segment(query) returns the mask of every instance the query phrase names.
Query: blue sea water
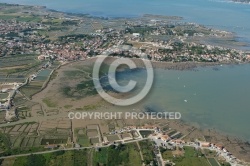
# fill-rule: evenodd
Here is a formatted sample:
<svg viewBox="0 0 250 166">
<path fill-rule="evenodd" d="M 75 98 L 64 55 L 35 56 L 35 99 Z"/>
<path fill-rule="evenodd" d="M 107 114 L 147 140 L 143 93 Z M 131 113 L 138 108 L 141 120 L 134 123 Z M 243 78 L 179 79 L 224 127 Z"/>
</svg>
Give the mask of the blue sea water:
<svg viewBox="0 0 250 166">
<path fill-rule="evenodd" d="M 155 111 L 180 112 L 183 120 L 197 126 L 210 129 L 214 128 L 226 134 L 239 137 L 250 141 L 250 127 L 249 123 L 250 111 L 250 85 L 249 87 L 250 79 L 250 64 L 243 64 L 241 65 L 230 65 L 211 67 L 206 67 L 198 68 L 193 71 L 184 71 L 172 70 L 156 69 L 154 83 L 149 94 L 140 102 L 130 107 L 130 109 L 144 109 L 148 107 Z M 125 80 L 133 80 L 137 81 L 137 90 L 134 91 L 136 95 L 144 87 L 147 74 L 145 70 L 135 70 L 137 71 L 120 73 L 117 78 L 119 83 Z"/>
<path fill-rule="evenodd" d="M 94 16 L 115 17 L 135 17 L 140 16 L 144 14 L 157 14 L 164 15 L 179 16 L 183 17 L 186 21 L 190 22 L 194 22 L 208 26 L 215 27 L 223 30 L 227 30 L 236 33 L 239 37 L 241 41 L 245 41 L 250 43 L 250 4 L 233 3 L 229 0 L 160 0 L 69 0 L 36 0 L 38 1 L 30 0 L 0 0 L 0 2 L 33 5 L 41 5 L 46 6 L 51 9 L 67 12 L 89 14 Z"/>
</svg>

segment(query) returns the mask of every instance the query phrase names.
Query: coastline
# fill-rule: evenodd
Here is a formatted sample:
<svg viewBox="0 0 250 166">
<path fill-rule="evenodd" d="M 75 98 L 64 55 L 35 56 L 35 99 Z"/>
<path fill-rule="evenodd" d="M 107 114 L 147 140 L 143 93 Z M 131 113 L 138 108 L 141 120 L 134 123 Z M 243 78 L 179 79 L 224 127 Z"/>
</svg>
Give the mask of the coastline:
<svg viewBox="0 0 250 166">
<path fill-rule="evenodd" d="M 189 131 L 190 127 L 196 129 L 188 135 L 188 136 L 184 138 L 184 140 L 191 141 L 199 138 L 202 141 L 211 142 L 211 143 L 224 146 L 226 149 L 236 157 L 241 160 L 245 162 L 250 162 L 249 156 L 245 151 L 245 150 L 250 148 L 250 143 L 242 138 L 240 138 L 234 135 L 219 131 L 218 129 L 212 128 L 201 128 L 194 125 L 192 123 L 180 121 L 180 122 L 173 121 L 170 125 L 173 128 L 179 131 L 185 132 Z"/>
<path fill-rule="evenodd" d="M 178 70 L 182 71 L 189 70 L 194 70 L 199 67 L 214 67 L 224 65 L 235 65 L 246 64 L 250 64 L 249 62 L 243 63 L 229 62 L 225 63 L 227 62 L 179 62 L 175 63 L 171 62 L 153 61 L 149 61 L 152 63 L 152 67 L 156 69 L 174 70 Z M 142 63 L 142 59 L 134 58 L 129 58 L 136 64 L 137 68 L 143 68 L 145 67 L 143 61 Z M 118 57 L 107 57 L 105 61 L 106 64 L 111 64 L 114 60 L 119 59 Z M 95 59 L 94 57 L 93 59 Z"/>
<path fill-rule="evenodd" d="M 216 66 L 221 65 L 236 65 L 239 63 L 222 63 L 218 62 L 214 63 L 210 62 L 205 62 L 201 63 L 195 62 L 182 62 L 178 63 L 166 62 L 152 61 L 153 67 L 156 68 L 164 69 L 169 70 L 182 70 L 180 71 L 187 70 L 194 70 L 198 67 Z M 228 148 L 232 153 L 236 152 L 235 153 L 234 155 L 239 158 L 241 158 L 242 154 L 240 154 L 240 151 L 236 151 L 235 150 L 235 146 L 237 145 L 237 148 L 240 147 L 245 144 L 247 145 L 244 140 L 241 140 L 232 136 L 227 136 L 222 133 L 221 133 L 215 129 L 211 129 L 213 130 L 212 138 L 213 136 L 215 140 L 220 140 L 218 141 L 223 143 L 224 140 L 224 144 L 229 145 Z M 178 123 L 173 122 L 173 125 L 171 122 L 172 128 L 176 127 L 178 130 L 182 130 L 183 126 L 188 126 L 192 127 L 192 124 L 188 124 L 185 122 L 176 122 Z M 136 67 L 144 67 L 144 66 L 140 61 L 140 59 L 133 59 L 138 66 Z M 201 129 L 202 130 L 197 129 L 197 133 L 192 137 L 194 137 L 197 135 L 202 135 L 203 132 L 208 132 L 208 131 Z M 48 9 L 47 7 L 44 8 L 49 11 L 56 12 L 54 11 L 64 14 L 71 15 L 71 13 L 57 11 L 52 9 Z M 100 18 L 102 17 L 91 16 L 87 14 L 80 14 L 80 16 L 84 16 L 88 16 L 92 18 Z M 72 16 L 79 16 L 78 14 L 73 14 L 72 12 Z M 244 158 L 244 160 L 248 159 L 246 154 Z M 110 58 L 114 58 L 116 57 L 112 57 Z M 232 144 L 229 142 L 233 142 Z"/>
<path fill-rule="evenodd" d="M 205 141 L 211 142 L 216 144 L 220 144 L 224 146 L 234 155 L 238 158 L 243 160 L 247 162 L 250 162 L 249 157 L 248 159 L 248 154 L 244 153 L 243 153 L 246 149 L 250 148 L 250 142 L 245 139 L 236 135 L 221 131 L 215 128 L 203 127 L 202 127 L 198 124 L 194 124 L 193 122 L 189 122 L 181 120 L 182 121 L 167 121 L 166 124 L 168 124 L 171 128 L 175 129 L 184 133 L 188 133 L 189 129 L 194 127 L 195 131 L 189 134 L 185 139 L 190 141 L 195 139 L 200 138 Z M 176 70 L 184 71 L 187 70 L 194 70 L 198 67 L 207 67 L 223 65 L 238 65 L 240 64 L 232 63 L 198 63 L 180 63 L 172 64 L 174 63 L 157 62 L 153 62 L 154 65 L 153 65 L 155 69 Z M 139 61 L 138 59 L 133 59 L 138 66 L 139 64 L 139 67 L 143 67 L 143 66 Z M 109 108 L 113 108 L 114 107 L 109 104 L 105 106 L 105 109 L 109 110 Z M 110 59 L 117 59 L 117 57 L 110 57 Z M 111 62 L 111 60 L 107 62 L 107 63 Z M 102 108 L 101 108 L 97 110 L 102 110 Z"/>
<path fill-rule="evenodd" d="M 241 153 L 245 150 L 241 147 L 250 148 L 250 143 L 245 140 L 234 135 L 219 131 L 218 129 L 212 128 L 213 129 L 205 128 L 200 128 L 200 126 L 195 124 L 191 122 L 187 122 L 182 120 L 174 121 L 169 120 L 164 122 L 171 128 L 176 129 L 176 130 L 189 135 L 183 140 L 191 141 L 199 138 L 202 140 L 207 141 L 225 146 L 234 156 L 241 160 L 246 162 L 250 162 L 249 158 L 247 153 Z M 153 67 L 157 68 L 169 70 L 193 70 L 198 67 L 216 66 L 221 64 L 214 64 L 198 63 L 200 64 L 195 63 L 191 65 L 181 64 L 178 63 L 173 65 L 172 63 L 156 62 L 152 62 L 156 65 Z M 97 105 L 101 102 L 103 106 L 96 108 L 98 109 L 93 111 L 104 111 L 111 110 L 116 107 L 108 103 L 99 101 L 99 95 L 95 95 L 93 96 L 89 96 L 81 100 L 79 104 L 82 103 L 88 103 L 93 99 L 97 102 L 91 102 L 92 105 Z M 55 70 L 61 78 L 62 73 L 59 71 L 64 69 L 65 67 L 69 67 L 76 63 L 91 65 L 95 63 L 95 58 L 90 58 L 90 59 L 68 63 Z M 41 95 L 45 93 L 51 89 L 45 88 L 44 90 L 35 95 L 35 101 L 37 102 Z M 48 82 L 48 87 L 56 86 L 53 84 L 57 81 L 54 79 Z M 140 59 L 133 59 L 139 67 L 143 67 L 140 62 Z M 118 58 L 116 57 L 109 57 L 110 61 L 107 62 L 108 64 L 113 60 Z M 189 134 L 191 128 L 196 129 Z M 148 123 L 152 123 L 152 121 L 148 121 Z M 131 109 L 126 111 L 132 111 Z M 233 65 L 229 63 L 228 65 Z M 120 94 L 115 94 L 118 96 Z M 60 78 L 55 78 L 58 79 Z"/>
<path fill-rule="evenodd" d="M 54 9 L 44 5 L 29 4 L 25 3 L 19 4 L 15 2 L 9 3 L 11 2 L 0 2 L 0 3 L 5 4 L 11 5 L 28 6 L 32 6 L 44 8 L 44 10 L 55 12 L 68 15 L 69 16 L 87 16 L 91 18 L 108 19 L 126 19 L 141 18 L 146 15 L 163 16 L 171 17 L 176 20 L 182 20 L 183 22 L 196 23 L 203 26 L 210 27 L 213 29 L 217 29 L 222 31 L 226 31 L 233 32 L 236 34 L 235 37 L 236 40 L 244 43 L 245 39 L 240 39 L 245 37 L 245 35 L 240 34 L 237 32 L 235 32 L 234 28 L 230 30 L 226 28 L 228 26 L 223 25 L 219 25 L 208 23 L 208 24 L 200 22 L 196 20 L 188 20 L 183 14 L 182 16 L 177 14 L 169 15 L 169 16 L 165 14 L 147 14 L 147 12 L 138 14 L 131 16 L 128 15 L 115 17 L 116 16 L 110 15 L 112 16 L 98 15 L 93 14 L 95 13 L 89 14 L 92 12 L 75 12 L 65 11 L 58 9 Z M 229 3 L 231 2 L 234 3 L 238 3 L 231 0 L 227 1 L 221 1 Z M 246 47 L 247 50 L 250 51 L 250 46 Z M 248 3 L 244 3 L 242 4 L 246 4 Z"/>
</svg>

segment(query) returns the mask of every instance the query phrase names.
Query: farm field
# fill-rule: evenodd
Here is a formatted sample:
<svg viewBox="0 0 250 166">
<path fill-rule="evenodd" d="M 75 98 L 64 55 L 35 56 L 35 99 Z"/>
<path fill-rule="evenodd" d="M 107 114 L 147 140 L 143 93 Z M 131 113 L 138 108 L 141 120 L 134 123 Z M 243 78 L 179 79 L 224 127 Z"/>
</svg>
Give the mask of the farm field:
<svg viewBox="0 0 250 166">
<path fill-rule="evenodd" d="M 166 150 L 161 149 L 161 152 L 164 160 L 169 160 L 175 163 L 176 165 L 177 166 L 184 166 L 188 165 L 197 166 L 210 166 L 210 165 L 207 159 L 200 151 L 196 150 L 192 147 L 185 147 L 182 149 L 178 149 L 174 151 Z"/>
<path fill-rule="evenodd" d="M 32 165 L 40 166 L 38 165 L 45 166 L 59 166 L 57 165 L 64 166 L 87 166 L 87 156 L 88 150 L 74 150 L 70 151 L 60 151 L 53 153 L 49 153 L 41 155 L 32 155 L 25 157 L 20 157 L 16 158 L 14 163 L 13 166 L 34 166 Z"/>
<path fill-rule="evenodd" d="M 19 54 L 21 55 L 16 55 L 5 57 L 0 57 L 0 67 L 1 65 L 0 73 L 1 77 L 0 75 L 1 82 L 12 82 L 14 81 L 19 82 L 23 82 L 27 76 L 38 70 L 43 64 L 45 62 L 38 61 L 37 59 L 37 55 L 35 54 Z M 9 75 L 8 76 L 8 77 L 5 76 Z"/>
<path fill-rule="evenodd" d="M 30 98 L 35 94 L 41 90 L 42 86 L 34 85 L 30 84 L 28 85 L 27 85 L 21 88 L 20 91 L 24 94 L 29 98 Z"/>
<path fill-rule="evenodd" d="M 90 138 L 90 143 L 93 145 L 97 143 L 100 143 L 99 138 Z"/>
<path fill-rule="evenodd" d="M 209 163 L 213 166 L 220 166 L 216 160 L 215 158 L 208 158 Z"/>
<path fill-rule="evenodd" d="M 114 146 L 111 146 L 106 148 L 102 148 L 94 150 L 92 149 L 77 150 L 65 151 L 60 151 L 56 152 L 37 155 L 31 155 L 23 157 L 18 157 L 13 160 L 10 165 L 17 166 L 31 166 L 35 165 L 50 166 L 54 166 L 58 165 L 65 166 L 86 166 L 90 164 L 93 165 L 101 165 L 118 166 L 116 165 L 125 166 L 127 165 L 132 166 L 137 166 L 142 164 L 140 156 L 138 147 L 135 142 L 130 144 Z M 6 164 L 11 162 L 6 158 Z M 115 158 L 112 156 L 116 156 Z"/>
<path fill-rule="evenodd" d="M 137 166 L 142 164 L 140 156 L 138 147 L 135 142 L 130 144 L 122 145 L 118 145 L 117 147 L 113 146 L 111 146 L 107 148 L 102 148 L 98 150 L 100 151 L 95 151 L 93 157 L 93 165 L 104 165 L 115 166 L 119 165 L 123 166 L 127 165 L 132 166 Z"/>
<path fill-rule="evenodd" d="M 7 98 L 8 97 L 8 93 L 0 93 L 0 100 L 3 99 Z"/>
<path fill-rule="evenodd" d="M 90 146 L 90 140 L 86 133 L 86 129 L 84 128 L 77 128 L 76 130 L 75 128 L 75 133 L 77 140 L 78 143 L 82 146 Z"/>
<path fill-rule="evenodd" d="M 109 142 L 119 141 L 121 139 L 117 136 L 119 135 L 108 135 L 107 138 Z"/>
<path fill-rule="evenodd" d="M 149 136 L 149 135 L 153 133 L 153 131 L 144 130 L 146 131 L 142 130 L 140 131 L 139 131 L 143 138 L 144 137 L 145 138 Z"/>
<path fill-rule="evenodd" d="M 139 143 L 143 157 L 145 165 L 146 164 L 150 164 L 152 161 L 155 162 L 154 160 L 155 156 L 154 151 L 153 153 L 154 147 L 153 142 L 149 141 L 150 140 L 146 140 L 144 141 L 140 141 Z"/>
<path fill-rule="evenodd" d="M 67 139 L 42 139 L 41 144 L 42 145 L 55 144 L 65 144 L 67 141 Z"/>
</svg>

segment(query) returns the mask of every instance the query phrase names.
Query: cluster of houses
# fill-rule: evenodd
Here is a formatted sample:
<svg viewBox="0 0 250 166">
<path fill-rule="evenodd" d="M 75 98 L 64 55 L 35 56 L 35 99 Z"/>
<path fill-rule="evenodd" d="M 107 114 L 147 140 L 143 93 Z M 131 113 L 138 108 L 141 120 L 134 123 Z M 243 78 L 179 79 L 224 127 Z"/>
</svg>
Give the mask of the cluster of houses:
<svg viewBox="0 0 250 166">
<path fill-rule="evenodd" d="M 6 99 L 0 98 L 0 111 L 6 111 L 5 121 L 11 121 L 15 119 L 16 119 L 16 107 L 14 105 L 13 100 L 16 93 L 16 90 L 22 85 L 18 83 L 4 83 L 0 85 L 0 93 L 4 93 L 9 95 L 5 98 Z"/>
<path fill-rule="evenodd" d="M 33 49 L 37 47 L 36 45 L 43 42 L 44 37 L 40 36 L 39 36 L 37 31 L 31 29 L 37 29 L 41 27 L 41 24 L 38 24 L 30 22 L 25 22 L 17 21 L 13 19 L 14 20 L 0 20 L 0 35 L 1 33 L 0 40 L 0 46 L 1 48 L 0 53 L 0 57 L 3 56 L 13 55 L 18 54 L 30 54 L 34 53 Z"/>
<path fill-rule="evenodd" d="M 191 146 L 195 148 L 208 149 L 212 151 L 216 151 L 218 156 L 219 156 L 223 157 L 226 161 L 232 164 L 232 165 L 239 164 L 241 161 L 234 156 L 221 144 L 215 144 L 213 143 L 196 140 L 195 142 L 187 142 L 182 139 L 181 138 L 181 133 L 177 131 L 171 135 L 169 135 L 159 129 L 159 127 L 152 125 L 146 125 L 141 127 L 135 126 L 129 126 L 125 127 L 121 130 L 117 130 L 114 132 L 109 134 L 133 133 L 129 135 L 127 135 L 127 138 L 122 138 L 121 136 L 120 140 L 124 140 L 129 141 L 129 140 L 138 139 L 138 140 L 143 139 L 143 136 L 141 136 L 140 131 L 152 131 L 152 135 L 151 133 L 148 138 L 149 138 L 156 142 L 156 145 L 162 146 L 169 149 L 174 149 L 173 147 L 179 146 L 178 147 L 182 148 L 185 146 Z M 132 137 L 134 136 L 134 132 L 137 133 L 137 137 Z M 108 141 L 104 144 L 106 145 L 111 142 Z"/>
<path fill-rule="evenodd" d="M 236 161 L 237 163 L 237 158 L 231 153 L 221 144 L 216 144 L 208 142 L 206 142 L 198 141 L 197 139 L 197 143 L 199 147 L 204 148 L 208 148 L 208 149 L 216 151 L 220 155 L 228 161 L 231 162 L 235 163 Z"/>
<path fill-rule="evenodd" d="M 123 30 L 117 30 L 109 28 L 103 29 L 98 31 L 98 34 L 91 34 L 80 36 L 65 36 L 60 40 L 45 42 L 46 37 L 38 33 L 35 29 L 48 28 L 47 25 L 23 22 L 18 22 L 14 20 L 6 21 L 0 20 L 1 27 L 0 32 L 6 36 L 4 37 L 0 37 L 1 50 L 0 54 L 3 56 L 15 54 L 39 54 L 38 59 L 40 60 L 44 60 L 57 57 L 58 60 L 63 61 L 85 60 L 89 56 L 93 56 L 102 53 L 110 54 L 111 53 L 117 53 L 117 54 L 125 52 L 130 56 L 137 56 L 141 57 L 148 56 L 153 60 L 158 61 L 196 61 L 200 59 L 207 61 L 228 61 L 232 60 L 241 62 L 242 61 L 250 60 L 250 55 L 245 56 L 244 52 L 233 49 L 230 49 L 230 51 L 226 48 L 208 45 L 203 45 L 191 42 L 185 42 L 185 36 L 178 36 L 176 32 L 171 32 L 172 35 L 176 34 L 177 36 L 175 40 L 162 40 L 158 39 L 148 40 L 144 38 L 143 34 L 135 32 L 131 34 Z M 161 23 L 156 28 L 156 24 L 148 24 L 148 22 L 140 22 L 140 26 L 150 27 L 148 33 L 152 34 L 163 35 L 170 30 L 173 31 L 168 24 Z M 141 43 L 141 46 L 137 48 L 124 45 L 123 44 L 131 41 Z M 208 53 L 194 53 L 191 49 L 195 47 L 200 47 Z M 219 55 L 213 53 L 213 50 L 218 50 L 222 53 Z M 127 28 L 132 28 L 137 25 L 130 24 L 132 25 L 127 25 Z M 169 50 L 166 52 L 159 51 L 163 49 Z M 176 42 L 183 43 L 179 45 L 175 45 Z M 217 32 L 210 32 L 213 34 L 217 34 Z"/>
<path fill-rule="evenodd" d="M 194 142 L 187 142 L 181 139 L 175 138 L 175 134 L 171 136 L 168 136 L 167 134 L 160 132 L 158 131 L 160 130 L 156 130 L 156 132 L 150 136 L 151 139 L 155 141 L 160 140 L 164 143 L 159 144 L 160 145 L 166 146 L 167 144 L 163 144 L 166 143 L 168 143 L 169 147 L 171 147 L 168 149 L 172 149 L 172 147 L 170 146 L 177 146 L 183 148 L 183 146 L 191 146 L 195 148 L 208 149 L 212 151 L 216 151 L 218 156 L 220 156 L 233 165 L 238 164 L 241 162 L 241 161 L 234 156 L 221 144 L 215 144 L 210 142 L 206 142 L 197 140 Z"/>
<path fill-rule="evenodd" d="M 8 94 L 6 98 L 0 98 L 0 110 L 6 110 L 10 109 L 13 104 L 12 101 L 14 97 L 15 93 L 15 90 L 21 85 L 17 83 L 2 83 L 0 86 L 0 93 L 4 94 Z"/>
</svg>

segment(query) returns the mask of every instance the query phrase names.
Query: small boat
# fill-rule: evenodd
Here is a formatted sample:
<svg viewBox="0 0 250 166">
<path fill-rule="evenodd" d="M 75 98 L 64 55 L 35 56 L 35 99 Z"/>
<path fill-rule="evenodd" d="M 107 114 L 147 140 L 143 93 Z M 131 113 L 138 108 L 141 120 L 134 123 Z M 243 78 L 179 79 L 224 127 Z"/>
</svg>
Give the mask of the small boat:
<svg viewBox="0 0 250 166">
<path fill-rule="evenodd" d="M 184 100 L 184 102 L 189 102 L 186 100 Z"/>
</svg>

